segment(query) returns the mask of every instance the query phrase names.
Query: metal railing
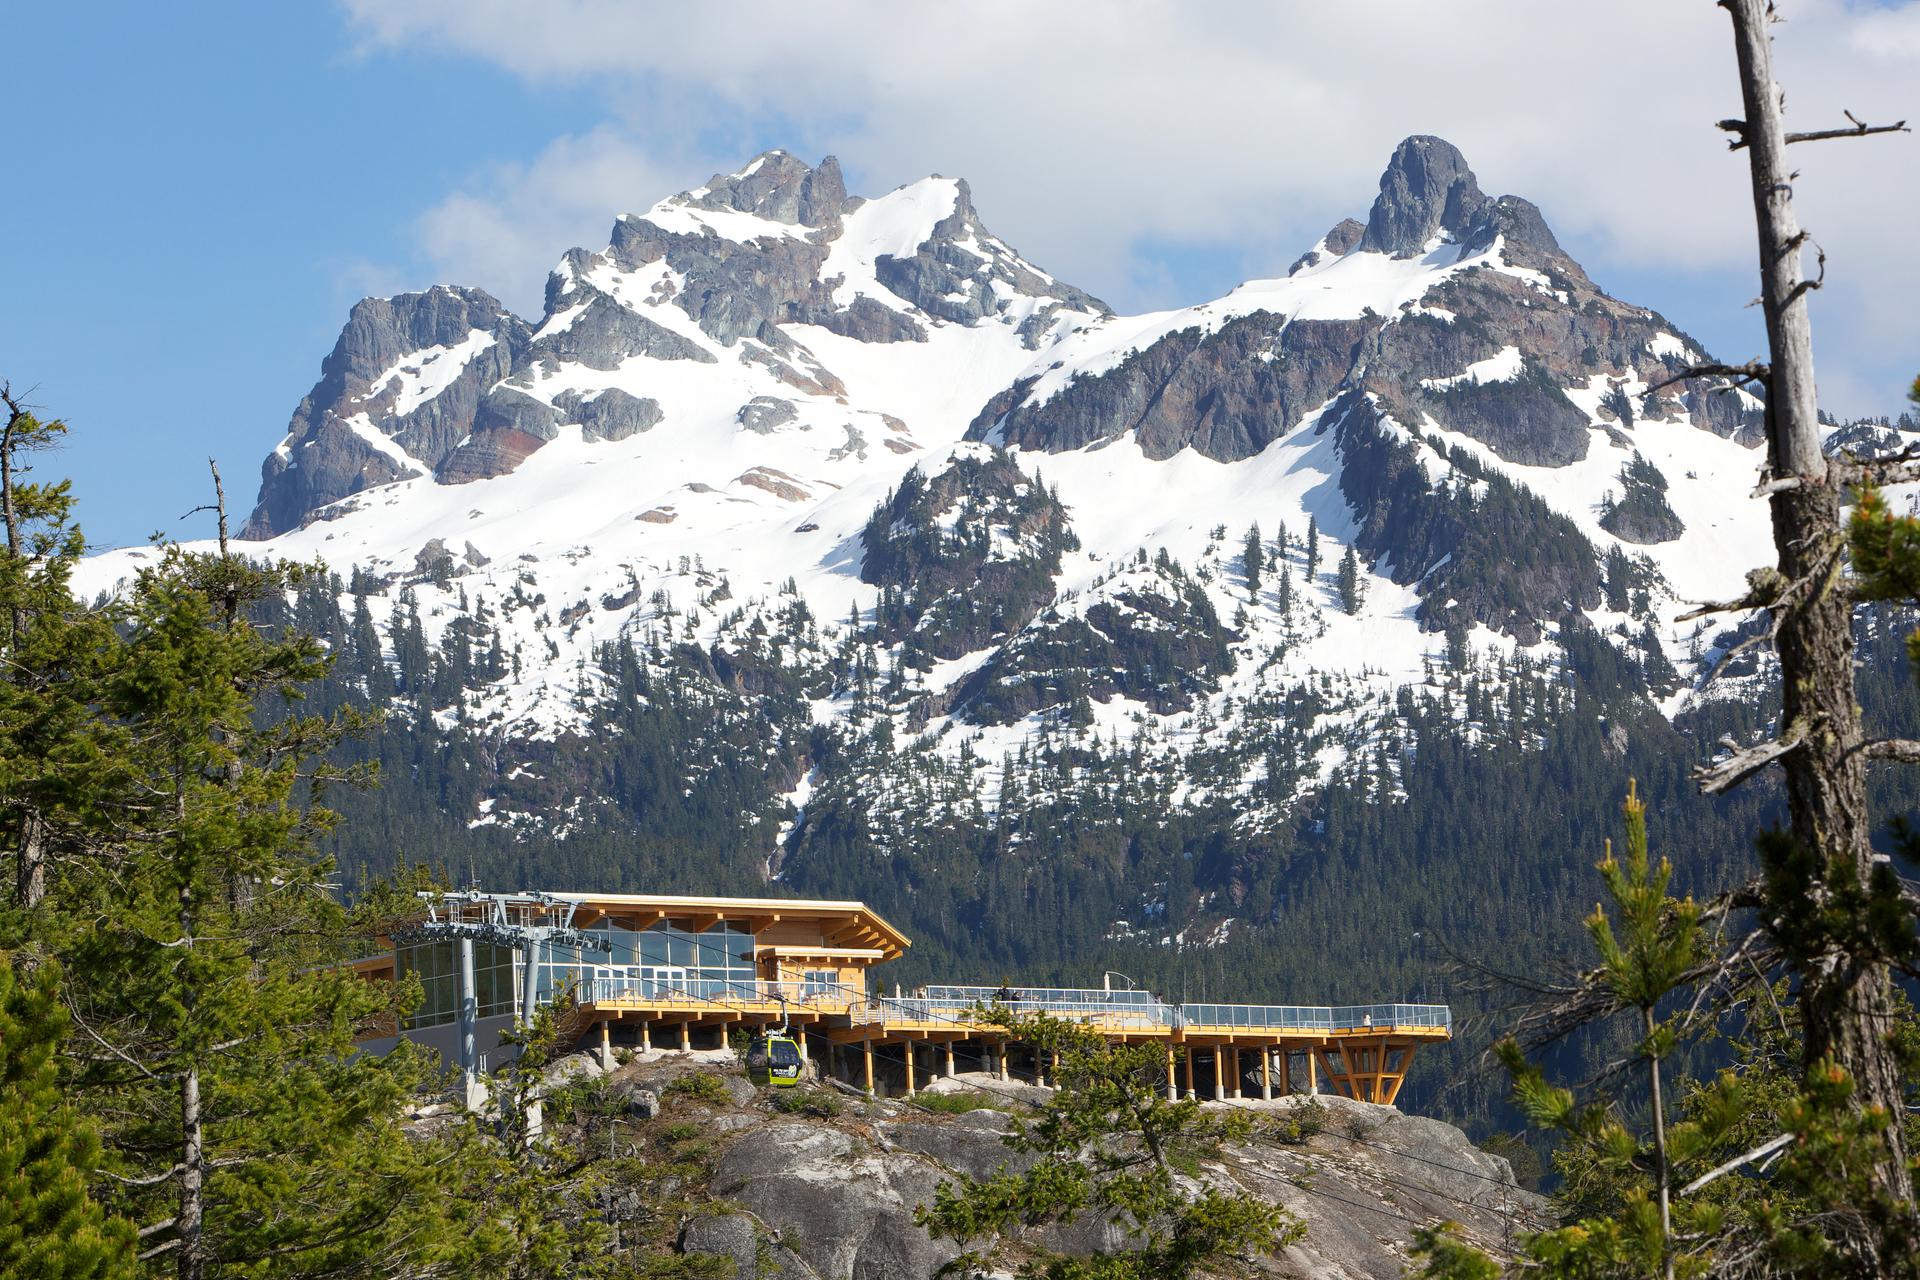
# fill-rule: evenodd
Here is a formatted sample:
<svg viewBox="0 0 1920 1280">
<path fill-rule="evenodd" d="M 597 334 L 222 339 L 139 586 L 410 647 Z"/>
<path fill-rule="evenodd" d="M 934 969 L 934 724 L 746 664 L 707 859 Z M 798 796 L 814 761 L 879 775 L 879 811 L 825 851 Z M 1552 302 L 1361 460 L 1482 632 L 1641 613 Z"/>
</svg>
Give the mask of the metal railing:
<svg viewBox="0 0 1920 1280">
<path fill-rule="evenodd" d="M 1414 1027 L 1451 1029 L 1451 1009 L 1446 1005 L 1384 1004 L 1341 1006 L 1293 1006 L 1190 1003 L 1180 1006 L 1183 1027 L 1299 1028 L 1320 1031 L 1344 1031 Z"/>
<path fill-rule="evenodd" d="M 1081 1000 L 1058 998 L 1000 1000 L 994 999 L 924 998 L 891 999 L 888 1003 L 916 1021 L 980 1021 L 967 1015 L 978 1007 L 1003 1009 L 1015 1016 L 1040 1013 L 1063 1019 L 1126 1028 L 1171 1028 L 1177 1025 L 1177 1010 L 1158 1002 L 1123 1003 L 1100 1000 Z"/>
<path fill-rule="evenodd" d="M 1038 1013 L 1102 1026 L 1145 1030 L 1199 1028 L 1333 1032 L 1422 1028 L 1451 1029 L 1451 1011 L 1447 1005 L 1387 1003 L 1343 1006 L 1294 1006 L 1198 1002 L 1172 1006 L 1143 991 L 1111 991 L 1089 988 L 1004 988 L 952 985 L 929 986 L 908 997 L 873 996 L 858 988 L 832 984 L 739 979 L 616 976 L 593 978 L 581 986 L 584 1000 L 595 1005 L 628 1002 L 767 1006 L 785 1000 L 792 1008 L 847 1014 L 853 1023 L 908 1022 L 981 1025 L 975 1010 L 995 1007 L 1015 1016 Z"/>
<path fill-rule="evenodd" d="M 1013 1005 L 1017 1003 L 1119 1006 L 1165 1006 L 1151 992 L 1137 989 L 1113 990 L 1102 988 L 1045 988 L 974 985 L 928 985 L 915 994 L 931 1001 Z"/>
</svg>

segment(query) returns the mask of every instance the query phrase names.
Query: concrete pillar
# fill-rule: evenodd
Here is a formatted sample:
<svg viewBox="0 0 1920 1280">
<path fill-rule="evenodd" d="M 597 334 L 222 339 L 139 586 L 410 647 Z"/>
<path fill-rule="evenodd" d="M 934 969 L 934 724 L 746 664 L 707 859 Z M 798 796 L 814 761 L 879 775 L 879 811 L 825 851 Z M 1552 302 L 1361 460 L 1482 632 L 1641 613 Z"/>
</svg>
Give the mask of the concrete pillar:
<svg viewBox="0 0 1920 1280">
<path fill-rule="evenodd" d="M 1168 1102 L 1177 1101 L 1178 1091 L 1175 1070 L 1175 1055 L 1170 1042 L 1166 1050 L 1166 1095 Z"/>
<path fill-rule="evenodd" d="M 1273 1096 L 1271 1074 L 1273 1047 L 1263 1045 L 1260 1049 L 1261 1083 L 1262 1101 L 1271 1101 Z"/>
<path fill-rule="evenodd" d="M 522 948 L 523 966 L 520 1021 L 519 1026 L 530 1028 L 535 1004 L 539 964 L 539 942 L 529 937 Z"/>
<path fill-rule="evenodd" d="M 477 1062 L 477 997 L 474 973 L 474 943 L 470 937 L 460 937 L 458 941 L 459 963 L 458 991 L 459 1051 L 464 1103 L 468 1110 L 478 1110 L 484 1103 L 484 1096 L 479 1084 Z"/>
<path fill-rule="evenodd" d="M 1036 1085 L 1043 1088 L 1047 1086 L 1046 1070 L 1047 1066 L 1045 1051 L 1036 1047 L 1034 1051 L 1034 1061 Z"/>
<path fill-rule="evenodd" d="M 864 1068 L 864 1085 L 865 1091 L 869 1097 L 873 1096 L 875 1091 L 874 1082 L 874 1069 L 873 1046 L 871 1038 L 862 1041 Z"/>
<path fill-rule="evenodd" d="M 1006 1080 L 1005 1047 L 1004 1042 L 994 1040 L 990 1045 L 990 1065 L 992 1074 L 995 1079 Z"/>
<path fill-rule="evenodd" d="M 602 1018 L 599 1023 L 599 1058 L 602 1071 L 611 1071 L 614 1065 L 610 1039 L 610 1029 L 609 1020 Z"/>
</svg>

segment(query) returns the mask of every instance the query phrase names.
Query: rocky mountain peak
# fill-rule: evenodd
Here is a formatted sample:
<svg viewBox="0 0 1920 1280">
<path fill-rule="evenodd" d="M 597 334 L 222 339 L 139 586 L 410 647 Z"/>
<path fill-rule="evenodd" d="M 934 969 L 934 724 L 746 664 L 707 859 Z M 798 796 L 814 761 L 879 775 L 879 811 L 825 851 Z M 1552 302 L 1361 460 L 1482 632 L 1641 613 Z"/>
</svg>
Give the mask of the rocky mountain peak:
<svg viewBox="0 0 1920 1280">
<path fill-rule="evenodd" d="M 1380 193 L 1373 204 L 1359 248 L 1405 258 L 1419 255 L 1436 234 L 1445 230 L 1456 242 L 1467 239 L 1488 202 L 1460 150 L 1439 137 L 1415 135 L 1400 142 L 1380 180 Z"/>
<path fill-rule="evenodd" d="M 687 195 L 687 203 L 707 209 L 729 209 L 785 223 L 814 227 L 828 226 L 859 203 L 849 200 L 839 162 L 834 156 L 827 156 L 814 168 L 785 150 L 774 149 L 757 156 L 737 173 L 713 176 L 705 186 Z"/>
</svg>

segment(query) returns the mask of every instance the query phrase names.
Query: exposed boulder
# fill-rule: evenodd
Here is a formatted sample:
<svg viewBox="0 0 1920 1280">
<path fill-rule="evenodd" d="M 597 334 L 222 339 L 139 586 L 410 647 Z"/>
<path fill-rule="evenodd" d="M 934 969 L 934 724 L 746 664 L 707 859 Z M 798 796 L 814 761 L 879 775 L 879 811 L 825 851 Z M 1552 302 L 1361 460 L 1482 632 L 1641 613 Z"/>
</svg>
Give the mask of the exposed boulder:
<svg viewBox="0 0 1920 1280">
<path fill-rule="evenodd" d="M 660 422 L 663 416 L 660 404 L 650 397 L 638 397 L 618 388 L 607 388 L 586 396 L 570 391 L 555 397 L 554 407 L 570 420 L 580 423 L 584 438 L 591 441 L 614 442 L 648 430 Z"/>
<path fill-rule="evenodd" d="M 758 434 L 770 434 L 781 426 L 796 420 L 799 415 L 793 402 L 769 396 L 756 396 L 737 410 L 735 417 L 743 429 Z"/>
</svg>

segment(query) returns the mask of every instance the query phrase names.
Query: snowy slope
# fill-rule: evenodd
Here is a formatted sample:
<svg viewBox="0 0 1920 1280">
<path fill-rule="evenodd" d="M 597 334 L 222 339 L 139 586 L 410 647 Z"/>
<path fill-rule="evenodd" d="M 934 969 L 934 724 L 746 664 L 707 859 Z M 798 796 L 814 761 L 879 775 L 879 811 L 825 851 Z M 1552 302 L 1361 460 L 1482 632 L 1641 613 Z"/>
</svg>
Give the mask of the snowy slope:
<svg viewBox="0 0 1920 1280">
<path fill-rule="evenodd" d="M 794 588 L 831 635 L 873 618 L 882 589 L 862 579 L 863 528 L 911 467 L 929 475 L 998 447 L 1059 496 L 1079 545 L 1062 556 L 1048 609 L 1020 626 L 1030 636 L 1121 614 L 1166 585 L 1142 561 L 1163 551 L 1196 582 L 1230 636 L 1231 655 L 1186 705 L 1102 698 L 1088 732 L 1149 735 L 1175 753 L 1229 733 L 1247 699 L 1311 684 L 1357 733 L 1444 658 L 1451 553 L 1414 566 L 1376 549 L 1395 533 L 1353 502 L 1356 431 L 1408 451 L 1433 496 L 1467 502 L 1497 474 L 1570 522 L 1598 560 L 1619 549 L 1652 569 L 1639 613 L 1570 597 L 1572 608 L 1624 649 L 1645 623 L 1690 682 L 1712 657 L 1712 639 L 1674 621 L 1687 602 L 1729 593 L 1767 552 L 1765 506 L 1748 495 L 1760 460 L 1734 409 L 1649 388 L 1695 349 L 1652 314 L 1604 300 L 1634 350 L 1601 350 L 1579 371 L 1565 332 L 1597 292 L 1510 198 L 1483 204 L 1480 224 L 1436 228 L 1413 246 L 1320 243 L 1292 273 L 1191 308 L 1127 318 L 1053 279 L 983 228 L 963 182 L 931 177 L 870 201 L 846 196 L 831 161 L 813 169 L 776 152 L 621 221 L 607 250 L 568 253 L 549 284 L 547 314 L 521 331 L 449 321 L 423 337 L 379 331 L 361 375 L 318 387 L 268 464 L 255 553 L 327 563 L 415 593 L 432 638 L 464 609 L 491 616 L 522 669 L 478 694 L 467 716 L 513 735 L 553 736 L 580 723 L 576 693 L 598 645 L 652 635 L 712 644 Z M 1004 656 L 1000 643 L 910 673 L 933 711 L 905 731 L 979 759 L 983 795 L 997 760 L 1056 719 L 1045 707 L 1011 723 L 983 723 L 959 696 Z M 1662 543 L 1626 542 L 1602 523 L 1635 454 L 1658 470 L 1683 534 Z M 1551 382 L 1568 407 L 1551 466 L 1512 442 L 1531 420 L 1446 396 L 1513 394 Z M 1470 649 L 1553 659 L 1558 614 L 1515 626 L 1476 617 L 1463 627 Z M 292 528 L 268 494 L 334 446 L 331 429 L 392 465 L 368 470 L 358 453 L 301 492 L 316 495 Z M 1189 440 L 1148 425 L 1195 378 L 1185 423 L 1239 397 L 1234 431 Z M 1252 593 L 1240 569 L 1246 531 L 1257 524 L 1272 560 L 1284 526 L 1290 601 L 1280 600 L 1278 563 Z M 77 576 L 81 592 L 107 591 L 155 553 L 142 547 L 97 556 Z M 1348 547 L 1358 548 L 1361 589 L 1350 613 L 1335 582 Z M 1149 404 L 1126 407 L 1141 369 L 1160 380 Z M 820 698 L 814 715 L 832 721 L 851 706 L 844 692 Z M 1302 543 L 1311 522 L 1318 534 L 1318 573 L 1309 579 Z M 1676 714 L 1699 692 L 1685 682 L 1662 707 Z M 347 334 L 334 364 L 361 359 Z"/>
</svg>

